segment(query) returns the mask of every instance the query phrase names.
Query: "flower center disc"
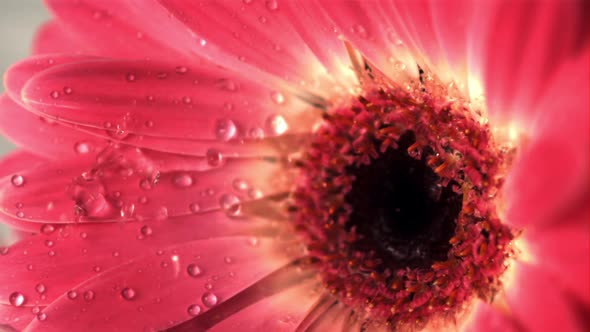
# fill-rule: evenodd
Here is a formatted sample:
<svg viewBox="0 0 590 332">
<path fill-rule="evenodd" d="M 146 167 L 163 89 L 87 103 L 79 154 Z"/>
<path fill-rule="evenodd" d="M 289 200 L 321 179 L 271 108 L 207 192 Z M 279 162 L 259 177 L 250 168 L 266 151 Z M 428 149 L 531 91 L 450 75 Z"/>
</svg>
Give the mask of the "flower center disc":
<svg viewBox="0 0 590 332">
<path fill-rule="evenodd" d="M 316 264 L 322 282 L 338 300 L 348 305 L 356 316 L 367 324 L 387 325 L 393 330 L 415 330 L 442 320 L 454 322 L 476 296 L 489 302 L 501 287 L 500 277 L 506 269 L 506 259 L 514 254 L 510 245 L 514 236 L 512 230 L 501 222 L 495 209 L 512 151 L 496 143 L 487 122 L 464 101 L 434 78 L 409 83 L 403 86 L 386 79 L 375 80 L 371 75 L 371 81 L 363 84 L 364 91 L 355 98 L 342 102 L 325 112 L 324 119 L 299 163 L 300 176 L 290 209 L 295 224 Z"/>
</svg>

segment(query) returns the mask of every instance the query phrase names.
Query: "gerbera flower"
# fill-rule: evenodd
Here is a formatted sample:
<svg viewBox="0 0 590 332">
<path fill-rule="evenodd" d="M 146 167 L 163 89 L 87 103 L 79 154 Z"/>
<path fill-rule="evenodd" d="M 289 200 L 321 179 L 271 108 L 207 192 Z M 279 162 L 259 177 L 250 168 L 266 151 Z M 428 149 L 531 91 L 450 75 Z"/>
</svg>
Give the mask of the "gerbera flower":
<svg viewBox="0 0 590 332">
<path fill-rule="evenodd" d="M 1 99 L 1 131 L 22 148 L 6 157 L 1 165 L 0 204 L 3 222 L 32 234 L 0 252 L 0 322 L 5 329 L 35 331 L 236 330 L 305 331 L 442 330 L 499 331 L 583 330 L 587 323 L 590 294 L 588 283 L 588 52 L 587 9 L 579 2 L 363 1 L 135 1 L 47 0 L 56 18 L 41 27 L 34 44 L 34 55 L 13 66 L 5 76 L 6 93 Z"/>
</svg>

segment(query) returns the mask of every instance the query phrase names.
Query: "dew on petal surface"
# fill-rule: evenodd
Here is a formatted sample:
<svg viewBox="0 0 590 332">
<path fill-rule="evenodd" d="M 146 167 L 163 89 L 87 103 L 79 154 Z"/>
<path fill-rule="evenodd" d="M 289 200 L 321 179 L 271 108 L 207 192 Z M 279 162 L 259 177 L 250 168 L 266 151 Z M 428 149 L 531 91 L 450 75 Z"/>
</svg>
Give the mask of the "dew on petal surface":
<svg viewBox="0 0 590 332">
<path fill-rule="evenodd" d="M 214 306 L 218 303 L 218 298 L 214 293 L 210 292 L 205 292 L 202 296 L 202 302 L 205 306 L 210 308 Z"/>
<path fill-rule="evenodd" d="M 10 304 L 14 306 L 19 307 L 23 305 L 25 303 L 26 299 L 26 298 L 22 293 L 18 292 L 14 292 L 10 294 L 9 299 Z"/>
<path fill-rule="evenodd" d="M 122 288 L 121 295 L 125 300 L 132 300 L 137 296 L 136 292 L 133 288 L 127 287 L 123 289 Z"/>
</svg>

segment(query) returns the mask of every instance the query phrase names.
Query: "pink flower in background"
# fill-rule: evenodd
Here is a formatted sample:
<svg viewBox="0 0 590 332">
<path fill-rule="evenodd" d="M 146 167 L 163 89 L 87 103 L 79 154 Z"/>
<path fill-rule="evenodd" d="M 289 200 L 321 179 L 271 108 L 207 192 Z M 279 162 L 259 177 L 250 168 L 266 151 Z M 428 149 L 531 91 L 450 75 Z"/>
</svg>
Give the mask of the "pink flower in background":
<svg viewBox="0 0 590 332">
<path fill-rule="evenodd" d="M 433 1 L 147 1 L 46 0 L 55 18 L 40 28 L 30 57 L 12 66 L 5 75 L 5 93 L 0 99 L 0 130 L 20 148 L 0 161 L 0 221 L 26 234 L 16 244 L 0 249 L 0 329 L 35 331 L 232 331 L 356 331 L 361 330 L 584 331 L 590 315 L 588 204 L 589 48 L 586 5 L 575 1 L 509 2 Z"/>
</svg>

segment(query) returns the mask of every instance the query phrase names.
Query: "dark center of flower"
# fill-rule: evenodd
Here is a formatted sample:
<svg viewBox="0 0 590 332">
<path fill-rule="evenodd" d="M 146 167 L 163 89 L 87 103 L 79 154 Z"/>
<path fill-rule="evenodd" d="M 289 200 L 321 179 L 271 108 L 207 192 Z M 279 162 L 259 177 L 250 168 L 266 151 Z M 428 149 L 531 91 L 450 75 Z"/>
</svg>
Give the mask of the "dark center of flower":
<svg viewBox="0 0 590 332">
<path fill-rule="evenodd" d="M 324 285 L 338 300 L 348 305 L 356 317 L 368 324 L 389 325 L 391 329 L 414 330 L 438 320 L 455 320 L 475 296 L 490 302 L 502 286 L 500 277 L 506 269 L 506 261 L 513 253 L 511 246 L 513 231 L 499 220 L 496 207 L 512 151 L 496 142 L 485 118 L 455 91 L 421 69 L 419 79 L 408 81 L 401 85 L 384 78 L 369 69 L 369 75 L 363 78 L 364 91 L 355 98 L 341 102 L 324 113 L 324 122 L 315 133 L 311 143 L 297 163 L 300 176 L 290 209 L 294 223 L 302 237 Z"/>
<path fill-rule="evenodd" d="M 358 167 L 350 167 L 347 171 L 355 176 L 351 191 L 346 195 L 346 202 L 352 207 L 352 212 L 346 225 L 349 229 L 354 227 L 363 239 L 354 244 L 360 249 L 378 248 L 385 266 L 401 268 L 427 268 L 437 261 L 445 260 L 451 246 L 449 242 L 454 233 L 457 218 L 462 206 L 462 194 L 453 192 L 450 184 L 444 187 L 439 184 L 440 179 L 426 163 L 427 159 L 432 155 L 432 149 L 422 155 L 420 159 L 412 158 L 406 150 L 417 140 L 413 131 L 406 131 L 398 141 L 398 148 L 388 150 L 368 165 L 362 165 Z"/>
</svg>

